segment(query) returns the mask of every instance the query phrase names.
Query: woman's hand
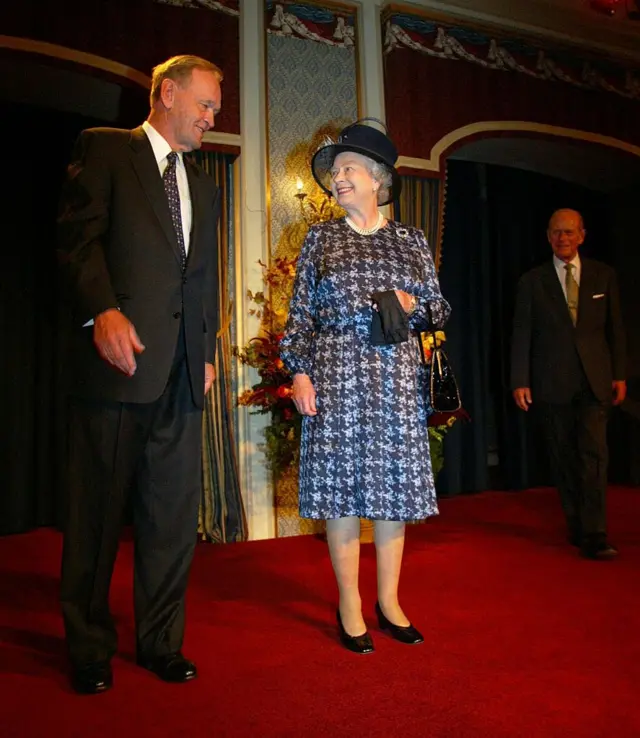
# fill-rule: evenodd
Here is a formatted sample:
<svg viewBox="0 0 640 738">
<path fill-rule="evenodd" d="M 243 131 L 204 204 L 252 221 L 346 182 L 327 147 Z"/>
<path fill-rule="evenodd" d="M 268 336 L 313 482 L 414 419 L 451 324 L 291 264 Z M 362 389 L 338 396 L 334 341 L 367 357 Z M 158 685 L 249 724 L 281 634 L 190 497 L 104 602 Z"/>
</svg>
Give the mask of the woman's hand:
<svg viewBox="0 0 640 738">
<path fill-rule="evenodd" d="M 415 296 L 409 294 L 401 290 L 395 290 L 395 293 L 404 311 L 408 314 L 412 313 L 415 308 L 416 302 Z"/>
<path fill-rule="evenodd" d="M 317 414 L 316 403 L 316 393 L 312 383 L 308 375 L 304 374 L 295 374 L 293 380 L 293 401 L 299 413 L 303 415 L 314 416 Z"/>
</svg>

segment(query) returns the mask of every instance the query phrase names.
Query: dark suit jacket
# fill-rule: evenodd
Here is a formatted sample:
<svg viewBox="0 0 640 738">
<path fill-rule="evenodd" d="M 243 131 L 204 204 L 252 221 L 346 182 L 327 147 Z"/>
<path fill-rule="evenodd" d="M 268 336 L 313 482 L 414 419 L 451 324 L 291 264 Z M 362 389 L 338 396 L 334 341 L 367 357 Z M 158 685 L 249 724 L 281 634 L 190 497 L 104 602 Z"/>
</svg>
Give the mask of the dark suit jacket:
<svg viewBox="0 0 640 738">
<path fill-rule="evenodd" d="M 563 291 L 552 260 L 526 273 L 521 279 L 518 286 L 512 339 L 511 388 L 531 387 L 533 402 L 566 403 L 583 387 L 585 377 L 594 395 L 602 402 L 612 402 L 612 381 L 625 379 L 626 346 L 616 277 L 612 268 L 594 260 L 582 259 L 577 326 L 573 326 Z"/>
<path fill-rule="evenodd" d="M 71 370 L 71 392 L 80 396 L 111 401 L 146 403 L 158 398 L 166 386 L 175 352 L 181 321 L 184 321 L 187 355 L 193 398 L 199 408 L 203 405 L 205 361 L 214 363 L 219 316 L 218 285 L 217 223 L 220 209 L 220 193 L 212 178 L 185 157 L 193 214 L 186 273 L 181 272 L 179 249 L 162 180 L 149 140 L 141 127 L 133 130 L 97 128 L 83 131 L 76 144 L 64 191 L 59 222 L 59 258 L 73 299 L 74 321 L 68 364 Z M 93 344 L 93 329 L 81 327 L 100 312 L 117 307 L 131 320 L 146 348 L 137 358 L 137 372 L 128 378 L 101 360 Z"/>
</svg>

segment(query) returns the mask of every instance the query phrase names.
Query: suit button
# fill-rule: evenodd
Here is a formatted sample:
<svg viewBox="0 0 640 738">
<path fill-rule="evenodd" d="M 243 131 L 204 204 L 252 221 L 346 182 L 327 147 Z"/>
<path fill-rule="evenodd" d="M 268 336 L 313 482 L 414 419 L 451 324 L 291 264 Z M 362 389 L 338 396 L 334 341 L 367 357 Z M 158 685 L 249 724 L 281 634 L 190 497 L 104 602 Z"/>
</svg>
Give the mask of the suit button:
<svg viewBox="0 0 640 738">
<path fill-rule="evenodd" d="M 182 280 L 183 285 L 187 284 L 187 278 L 185 277 L 183 277 Z"/>
<path fill-rule="evenodd" d="M 181 316 L 181 312 L 177 311 L 178 312 L 174 312 L 173 315 L 174 319 L 179 319 Z"/>
</svg>

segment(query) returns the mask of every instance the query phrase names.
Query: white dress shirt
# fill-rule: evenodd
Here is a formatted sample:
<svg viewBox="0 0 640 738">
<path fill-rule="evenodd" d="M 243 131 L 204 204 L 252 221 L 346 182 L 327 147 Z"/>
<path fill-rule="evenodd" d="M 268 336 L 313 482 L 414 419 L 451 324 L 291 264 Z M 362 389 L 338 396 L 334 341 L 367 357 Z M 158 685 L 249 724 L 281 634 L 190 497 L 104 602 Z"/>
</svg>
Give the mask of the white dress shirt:
<svg viewBox="0 0 640 738">
<path fill-rule="evenodd" d="M 182 152 L 177 152 L 176 173 L 178 189 L 180 198 L 182 227 L 184 239 L 185 251 L 188 255 L 192 220 L 192 208 L 188 181 Z M 173 150 L 164 137 L 146 120 L 142 125 L 151 145 L 160 173 L 162 177 L 168 163 L 167 156 Z"/>
<path fill-rule="evenodd" d="M 553 259 L 554 265 L 562 288 L 565 299 L 567 299 L 566 288 L 566 281 L 567 271 L 565 267 L 567 263 L 557 258 L 554 254 Z M 580 285 L 581 269 L 581 263 L 578 253 L 569 263 L 574 264 L 574 269 L 572 270 L 573 276 L 578 286 Z"/>
</svg>

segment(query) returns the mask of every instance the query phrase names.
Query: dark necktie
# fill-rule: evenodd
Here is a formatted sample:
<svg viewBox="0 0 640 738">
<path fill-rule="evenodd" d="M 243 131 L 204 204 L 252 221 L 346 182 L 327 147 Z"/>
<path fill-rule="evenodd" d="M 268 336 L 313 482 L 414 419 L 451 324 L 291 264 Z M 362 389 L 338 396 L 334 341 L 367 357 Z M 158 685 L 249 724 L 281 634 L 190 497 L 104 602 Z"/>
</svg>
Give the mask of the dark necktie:
<svg viewBox="0 0 640 738">
<path fill-rule="evenodd" d="M 176 168 L 178 156 L 177 152 L 173 151 L 167 155 L 168 162 L 163 175 L 163 182 L 169 205 L 172 220 L 180 251 L 181 265 L 183 273 L 186 268 L 186 259 L 187 259 L 185 246 L 181 212 L 180 199 L 177 180 Z"/>
<path fill-rule="evenodd" d="M 573 264 L 565 264 L 566 275 L 565 282 L 567 301 L 569 311 L 574 327 L 577 323 L 579 287 L 578 284 L 573 274 L 575 267 Z"/>
</svg>

